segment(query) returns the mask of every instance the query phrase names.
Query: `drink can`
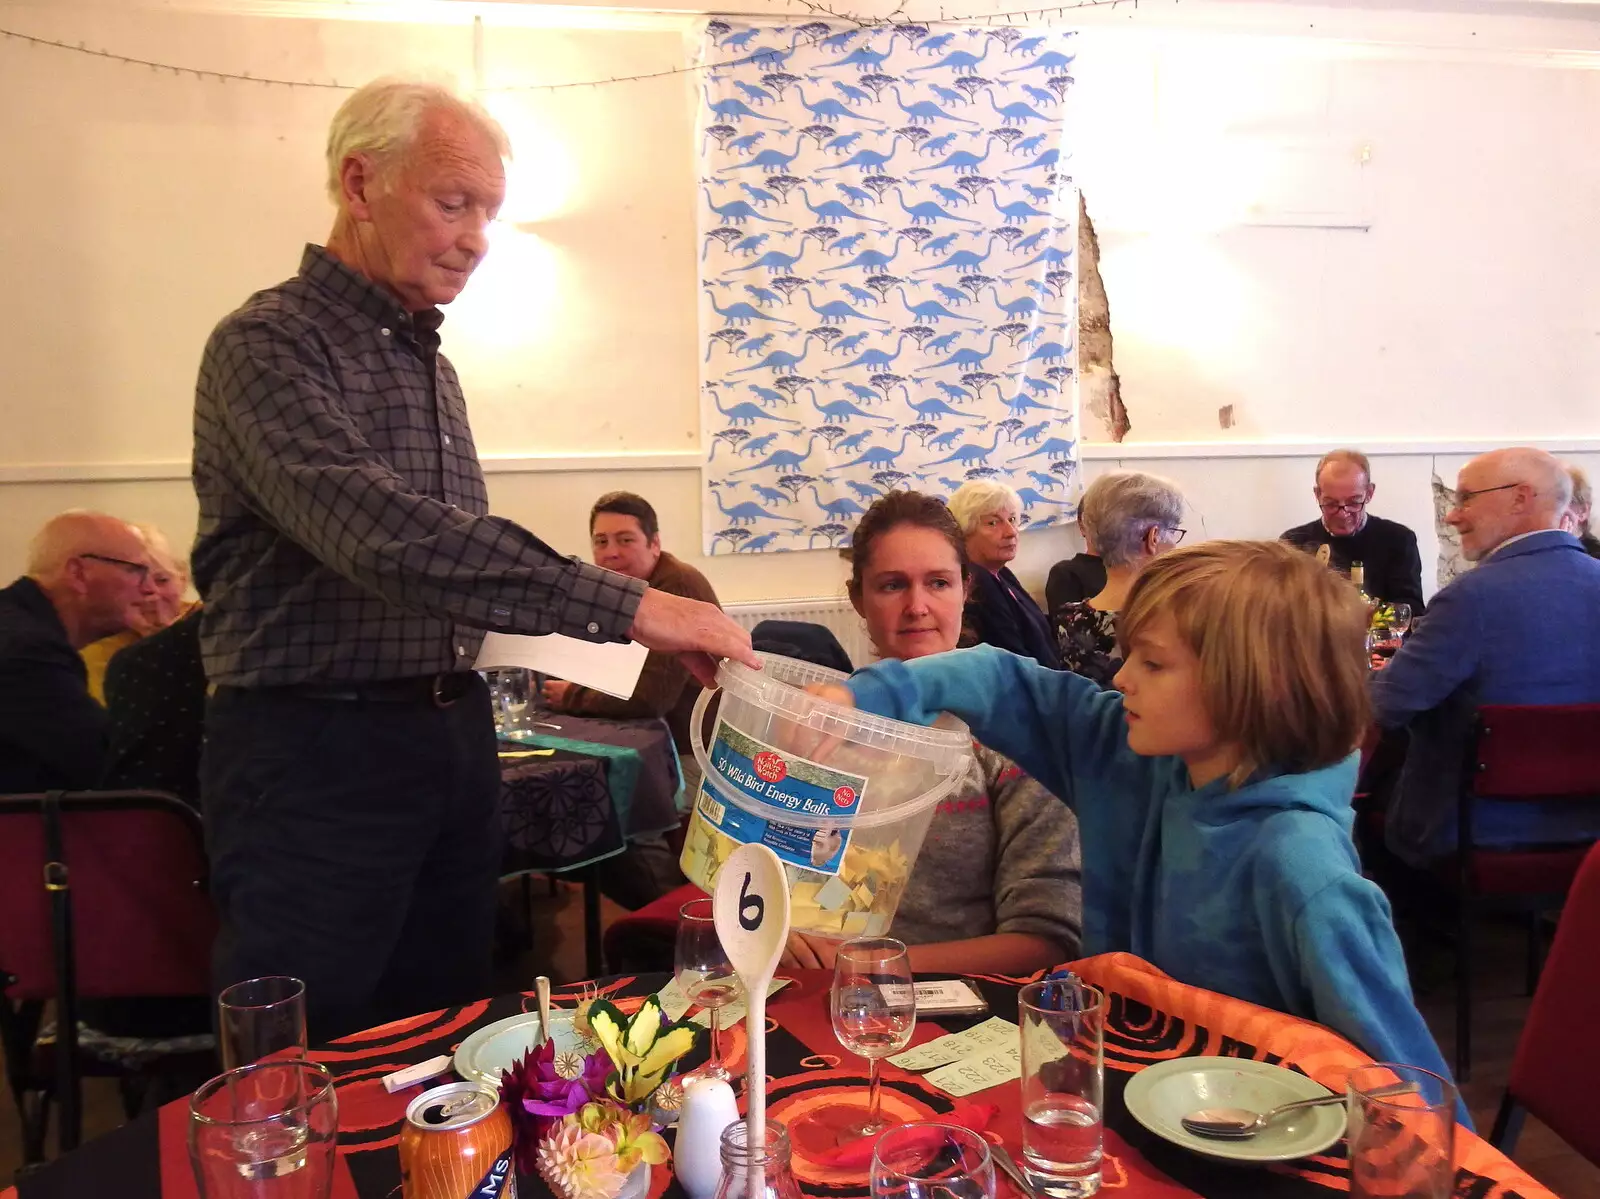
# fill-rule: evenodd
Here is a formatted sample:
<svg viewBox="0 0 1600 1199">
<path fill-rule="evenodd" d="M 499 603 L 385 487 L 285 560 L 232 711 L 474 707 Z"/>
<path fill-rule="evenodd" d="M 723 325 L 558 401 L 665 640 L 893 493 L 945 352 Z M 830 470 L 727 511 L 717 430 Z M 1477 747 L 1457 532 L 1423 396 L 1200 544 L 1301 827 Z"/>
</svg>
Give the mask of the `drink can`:
<svg viewBox="0 0 1600 1199">
<path fill-rule="evenodd" d="M 494 1087 L 476 1082 L 462 1082 L 437 1087 L 420 1094 L 408 1106 L 399 1144 L 403 1199 L 516 1199 L 512 1123 Z"/>
</svg>

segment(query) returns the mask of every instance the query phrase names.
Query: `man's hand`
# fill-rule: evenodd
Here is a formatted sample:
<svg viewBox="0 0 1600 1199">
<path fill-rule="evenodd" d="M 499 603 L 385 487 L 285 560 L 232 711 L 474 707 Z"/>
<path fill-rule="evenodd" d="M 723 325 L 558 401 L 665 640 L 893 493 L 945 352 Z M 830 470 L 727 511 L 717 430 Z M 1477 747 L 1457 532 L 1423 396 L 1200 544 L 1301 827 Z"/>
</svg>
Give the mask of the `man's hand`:
<svg viewBox="0 0 1600 1199">
<path fill-rule="evenodd" d="M 801 933 L 794 932 L 789 935 L 780 966 L 790 969 L 820 969 L 830 971 L 834 969 L 838 946 L 834 941 Z"/>
<path fill-rule="evenodd" d="M 562 707 L 565 697 L 572 685 L 568 681 L 551 679 L 544 683 L 542 689 L 542 697 L 545 705 L 552 710 L 558 710 Z"/>
<path fill-rule="evenodd" d="M 753 652 L 749 633 L 714 605 L 674 595 L 654 588 L 644 591 L 628 634 L 632 639 L 655 651 L 677 654 L 691 674 L 704 686 L 714 687 L 717 664 L 721 658 L 731 658 L 755 669 L 760 669 L 760 661 Z"/>
</svg>

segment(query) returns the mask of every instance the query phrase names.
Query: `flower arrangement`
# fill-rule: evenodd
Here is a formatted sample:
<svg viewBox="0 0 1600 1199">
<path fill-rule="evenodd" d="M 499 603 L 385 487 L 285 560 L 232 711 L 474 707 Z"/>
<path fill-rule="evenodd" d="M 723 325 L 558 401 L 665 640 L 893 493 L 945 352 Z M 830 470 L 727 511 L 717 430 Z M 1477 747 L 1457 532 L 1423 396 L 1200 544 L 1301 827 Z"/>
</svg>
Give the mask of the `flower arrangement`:
<svg viewBox="0 0 1600 1199">
<path fill-rule="evenodd" d="M 501 1077 L 501 1100 L 511 1116 L 518 1172 L 540 1174 L 560 1199 L 615 1199 L 635 1167 L 665 1163 L 670 1155 L 666 1142 L 653 1127 L 647 1110 L 652 1094 L 665 1080 L 675 1062 L 693 1049 L 699 1030 L 688 1022 L 666 1023 L 657 998 L 652 995 L 630 1019 L 607 1001 L 595 1000 L 586 1013 L 590 1031 L 601 1047 L 585 1055 L 557 1052 L 553 1040 L 531 1050 Z"/>
</svg>

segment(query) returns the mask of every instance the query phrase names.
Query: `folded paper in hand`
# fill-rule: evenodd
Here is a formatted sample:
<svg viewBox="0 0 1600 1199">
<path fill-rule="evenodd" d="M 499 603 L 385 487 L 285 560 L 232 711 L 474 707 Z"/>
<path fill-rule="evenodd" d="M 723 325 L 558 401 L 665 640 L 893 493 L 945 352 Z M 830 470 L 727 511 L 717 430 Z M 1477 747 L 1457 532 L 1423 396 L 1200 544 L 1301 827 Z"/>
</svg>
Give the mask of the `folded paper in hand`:
<svg viewBox="0 0 1600 1199">
<path fill-rule="evenodd" d="M 624 699 L 631 699 L 648 653 L 647 647 L 635 642 L 617 643 L 594 643 L 558 634 L 527 636 L 490 632 L 485 637 L 475 667 L 481 670 L 509 667 L 522 667 Z"/>
</svg>

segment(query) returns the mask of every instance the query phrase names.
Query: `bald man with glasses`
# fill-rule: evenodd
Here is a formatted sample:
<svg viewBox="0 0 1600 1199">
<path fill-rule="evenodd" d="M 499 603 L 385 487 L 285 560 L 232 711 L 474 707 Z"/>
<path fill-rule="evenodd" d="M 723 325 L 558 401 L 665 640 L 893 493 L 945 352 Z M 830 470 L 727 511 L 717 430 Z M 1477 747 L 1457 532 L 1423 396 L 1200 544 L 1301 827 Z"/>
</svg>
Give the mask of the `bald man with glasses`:
<svg viewBox="0 0 1600 1199">
<path fill-rule="evenodd" d="M 1437 593 L 1428 618 L 1370 684 L 1378 724 L 1388 729 L 1409 728 L 1409 747 L 1385 825 L 1388 847 L 1410 866 L 1426 866 L 1449 855 L 1456 846 L 1457 804 L 1465 746 L 1477 706 L 1489 704 L 1540 705 L 1600 703 L 1600 565 L 1561 524 L 1571 498 L 1571 481 L 1561 463 L 1543 450 L 1518 446 L 1481 455 L 1461 469 L 1447 522 L 1459 532 L 1463 555 L 1476 566 Z M 1508 848 L 1600 836 L 1594 805 L 1484 799 L 1474 802 L 1473 833 L 1477 844 Z"/>
<path fill-rule="evenodd" d="M 1363 586 L 1366 593 L 1387 603 L 1407 603 L 1419 615 L 1423 610 L 1420 558 L 1415 534 L 1406 526 L 1370 513 L 1369 506 L 1376 491 L 1367 456 L 1353 449 L 1337 449 L 1323 456 L 1317 465 L 1313 492 L 1322 514 L 1319 519 L 1285 531 L 1279 539 L 1313 554 L 1325 549 L 1329 567 L 1348 575 L 1354 562 L 1363 565 Z"/>
<path fill-rule="evenodd" d="M 0 592 L 0 793 L 89 788 L 98 784 L 106 756 L 108 716 L 89 694 L 85 664 L 77 651 L 92 642 L 135 626 L 141 618 L 140 606 L 156 594 L 145 540 L 130 524 L 102 513 L 75 511 L 56 516 L 43 527 L 30 544 L 26 574 Z"/>
</svg>

